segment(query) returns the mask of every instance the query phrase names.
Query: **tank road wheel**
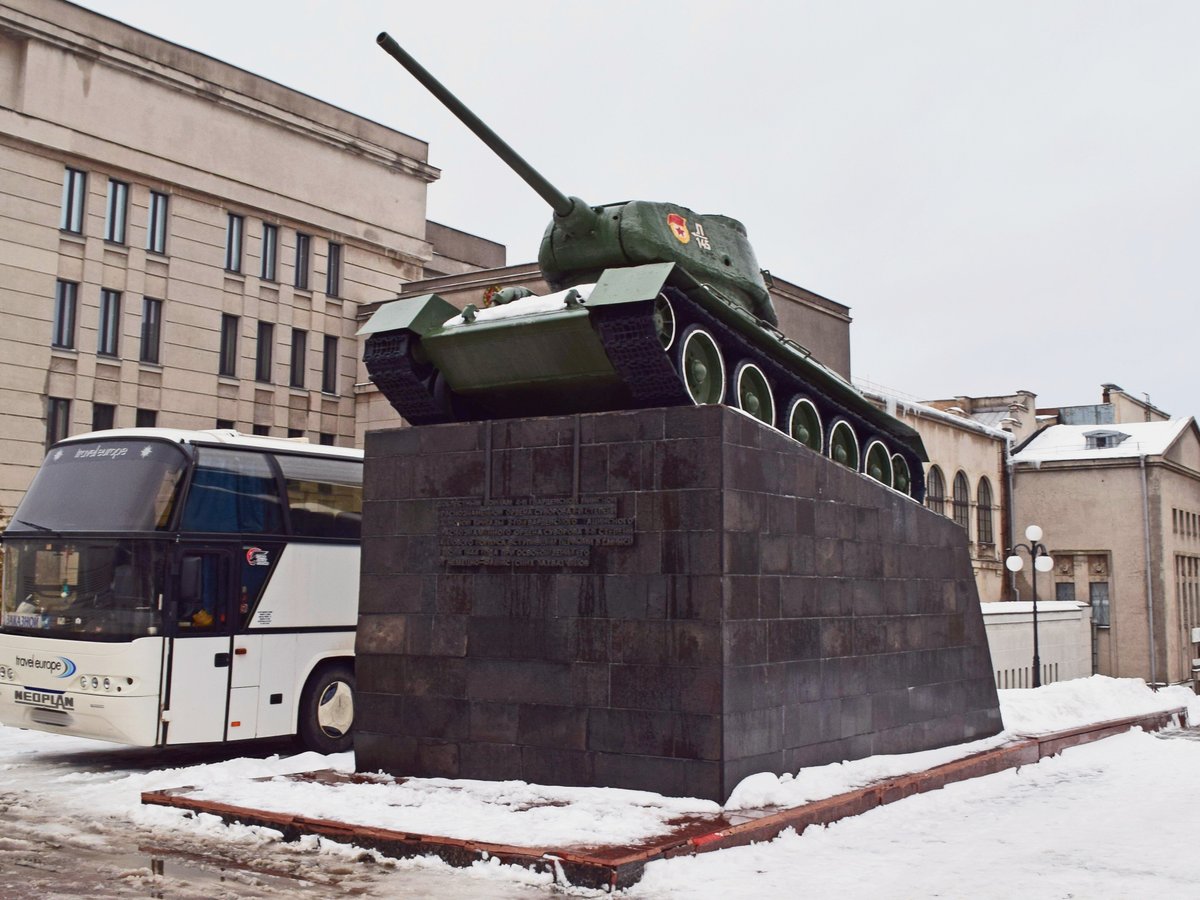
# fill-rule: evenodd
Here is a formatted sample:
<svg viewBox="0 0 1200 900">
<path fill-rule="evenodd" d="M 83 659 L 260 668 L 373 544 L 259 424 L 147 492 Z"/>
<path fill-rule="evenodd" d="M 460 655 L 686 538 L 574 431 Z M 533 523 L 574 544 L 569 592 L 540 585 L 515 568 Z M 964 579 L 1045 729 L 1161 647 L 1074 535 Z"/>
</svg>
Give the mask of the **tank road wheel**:
<svg viewBox="0 0 1200 900">
<path fill-rule="evenodd" d="M 739 408 L 768 425 L 775 426 L 775 411 L 772 390 L 766 377 L 758 366 L 749 362 L 741 362 L 737 368 L 734 379 L 736 402 Z"/>
<path fill-rule="evenodd" d="M 708 332 L 701 328 L 694 326 L 684 334 L 679 356 L 681 373 L 688 395 L 696 405 L 721 403 L 725 390 L 724 360 L 716 342 Z"/>
<path fill-rule="evenodd" d="M 869 443 L 866 454 L 865 471 L 870 477 L 889 487 L 894 487 L 892 460 L 889 452 L 882 442 L 876 440 Z"/>
<path fill-rule="evenodd" d="M 663 350 L 668 351 L 672 347 L 676 334 L 676 321 L 673 308 L 665 295 L 660 292 L 654 302 L 653 313 L 653 321 L 656 332 Z"/>
<path fill-rule="evenodd" d="M 343 662 L 319 668 L 310 679 L 302 693 L 299 711 L 298 735 L 305 748 L 324 754 L 343 752 L 352 749 L 353 739 L 355 676 L 352 668 Z"/>
<path fill-rule="evenodd" d="M 858 440 L 851 425 L 846 420 L 840 420 L 832 427 L 829 443 L 829 457 L 835 461 L 855 471 L 859 469 L 859 449 Z"/>
<path fill-rule="evenodd" d="M 911 496 L 911 477 L 908 465 L 904 458 L 901 454 L 897 453 L 891 456 L 893 472 L 893 488 L 904 495 Z"/>
<path fill-rule="evenodd" d="M 811 401 L 805 398 L 797 398 L 791 405 L 789 416 L 788 434 L 795 440 L 805 445 L 818 453 L 822 452 L 823 436 L 820 418 L 815 406 Z"/>
</svg>

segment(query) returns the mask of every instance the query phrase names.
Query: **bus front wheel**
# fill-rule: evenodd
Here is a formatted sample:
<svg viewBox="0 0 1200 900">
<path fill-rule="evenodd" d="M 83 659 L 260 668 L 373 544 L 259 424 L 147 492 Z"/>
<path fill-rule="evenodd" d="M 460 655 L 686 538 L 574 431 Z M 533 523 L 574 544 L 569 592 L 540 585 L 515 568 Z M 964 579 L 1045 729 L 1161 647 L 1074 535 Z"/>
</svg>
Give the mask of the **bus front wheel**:
<svg viewBox="0 0 1200 900">
<path fill-rule="evenodd" d="M 322 667 L 311 677 L 302 694 L 299 713 L 298 737 L 307 749 L 326 754 L 348 751 L 353 747 L 353 736 L 355 677 L 353 669 L 344 662 Z"/>
</svg>

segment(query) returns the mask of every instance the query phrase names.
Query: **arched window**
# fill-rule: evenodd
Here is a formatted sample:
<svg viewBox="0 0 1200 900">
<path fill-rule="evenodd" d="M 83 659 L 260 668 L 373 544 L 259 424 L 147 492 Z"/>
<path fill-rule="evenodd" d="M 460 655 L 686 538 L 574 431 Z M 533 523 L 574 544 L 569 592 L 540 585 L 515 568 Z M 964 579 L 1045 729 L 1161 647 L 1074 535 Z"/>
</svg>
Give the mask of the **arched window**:
<svg viewBox="0 0 1200 900">
<path fill-rule="evenodd" d="M 993 519 L 993 508 L 992 491 L 989 480 L 985 477 L 980 479 L 977 492 L 977 541 L 982 544 L 994 544 Z"/>
<path fill-rule="evenodd" d="M 943 475 L 937 465 L 932 465 L 928 473 L 927 479 L 925 503 L 930 510 L 941 515 L 945 515 L 945 483 Z"/>
<path fill-rule="evenodd" d="M 956 474 L 953 486 L 953 520 L 967 531 L 969 529 L 970 489 L 966 475 L 961 471 Z"/>
</svg>

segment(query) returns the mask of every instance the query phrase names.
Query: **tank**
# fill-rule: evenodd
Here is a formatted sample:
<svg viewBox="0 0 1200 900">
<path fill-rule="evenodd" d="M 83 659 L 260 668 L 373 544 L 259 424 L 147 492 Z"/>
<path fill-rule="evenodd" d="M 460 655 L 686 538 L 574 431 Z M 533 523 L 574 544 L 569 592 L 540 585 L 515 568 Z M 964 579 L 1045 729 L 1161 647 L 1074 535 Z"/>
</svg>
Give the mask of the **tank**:
<svg viewBox="0 0 1200 900">
<path fill-rule="evenodd" d="M 553 294 L 538 295 L 519 287 L 499 291 L 485 304 L 459 310 L 435 293 L 384 303 L 358 333 L 365 336 L 364 362 L 372 379 L 400 415 L 413 425 L 459 421 L 712 403 L 732 405 L 814 450 L 919 501 L 923 500 L 925 450 L 917 432 L 871 403 L 859 391 L 777 328 L 777 318 L 768 287 L 742 223 L 727 216 L 700 214 L 678 204 L 638 200 L 593 206 L 554 187 L 384 32 L 376 40 L 549 204 L 554 213 L 539 246 L 538 265 Z"/>
</svg>

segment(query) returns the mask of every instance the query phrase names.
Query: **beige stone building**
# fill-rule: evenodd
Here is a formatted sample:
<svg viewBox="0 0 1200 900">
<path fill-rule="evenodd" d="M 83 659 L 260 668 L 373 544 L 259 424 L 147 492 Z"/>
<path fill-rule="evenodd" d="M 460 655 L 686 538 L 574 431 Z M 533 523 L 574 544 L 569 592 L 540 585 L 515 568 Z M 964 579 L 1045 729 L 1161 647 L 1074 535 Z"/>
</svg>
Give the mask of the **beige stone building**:
<svg viewBox="0 0 1200 900">
<path fill-rule="evenodd" d="M 1100 423 L 1051 425 L 1013 453 L 1014 517 L 1020 529 L 1031 522 L 1040 525 L 1055 565 L 1051 573 L 1039 576 L 1038 597 L 1089 604 L 1094 625 L 1094 671 L 1118 677 L 1139 677 L 1159 683 L 1192 682 L 1200 671 L 1200 435 L 1193 418 L 1167 419 L 1148 405 L 1114 392 L 1088 415 L 1103 417 Z M 1029 596 L 1028 571 L 1020 578 L 1022 592 Z M 1087 407 L 1074 407 L 1064 417 L 1079 417 Z"/>
<path fill-rule="evenodd" d="M 440 173 L 428 164 L 425 143 L 249 73 L 60 0 L 0 0 L 0 388 L 0 526 L 10 514 L 50 442 L 67 434 L 103 427 L 153 424 L 203 428 L 216 426 L 346 445 L 356 442 L 357 321 L 359 306 L 394 296 L 405 281 L 504 263 L 504 247 L 425 221 L 426 188 Z"/>
</svg>

